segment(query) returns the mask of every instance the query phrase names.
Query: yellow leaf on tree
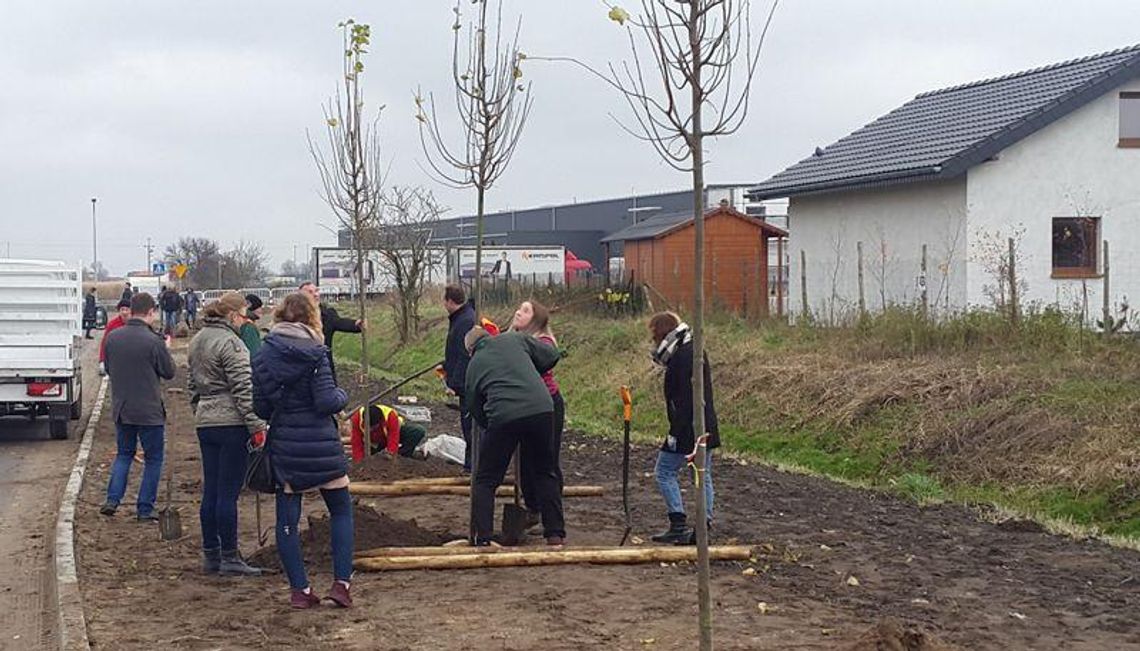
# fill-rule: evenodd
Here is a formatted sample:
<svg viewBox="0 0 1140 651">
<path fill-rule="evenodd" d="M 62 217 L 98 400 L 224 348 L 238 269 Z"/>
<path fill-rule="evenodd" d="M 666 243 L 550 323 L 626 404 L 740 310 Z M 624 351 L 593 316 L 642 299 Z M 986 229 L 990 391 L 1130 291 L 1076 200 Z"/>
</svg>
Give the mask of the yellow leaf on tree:
<svg viewBox="0 0 1140 651">
<path fill-rule="evenodd" d="M 629 20 L 630 14 L 624 9 L 618 6 L 613 6 L 608 13 L 609 20 L 616 22 L 620 25 L 624 25 L 625 21 Z"/>
<path fill-rule="evenodd" d="M 334 128 L 336 128 L 339 124 L 339 122 L 337 118 L 328 118 L 326 121 L 328 126 Z"/>
</svg>

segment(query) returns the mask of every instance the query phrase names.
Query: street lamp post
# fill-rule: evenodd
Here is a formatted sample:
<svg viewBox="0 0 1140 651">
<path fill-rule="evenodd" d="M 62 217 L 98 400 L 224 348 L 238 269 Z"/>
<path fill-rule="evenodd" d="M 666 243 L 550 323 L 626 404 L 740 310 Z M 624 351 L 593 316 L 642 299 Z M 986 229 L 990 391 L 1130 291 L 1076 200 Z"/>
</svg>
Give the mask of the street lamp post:
<svg viewBox="0 0 1140 651">
<path fill-rule="evenodd" d="M 97 198 L 91 198 L 92 220 L 93 244 L 92 275 L 95 282 L 98 282 L 98 269 L 97 265 L 98 261 L 97 250 L 97 233 L 96 206 Z"/>
</svg>

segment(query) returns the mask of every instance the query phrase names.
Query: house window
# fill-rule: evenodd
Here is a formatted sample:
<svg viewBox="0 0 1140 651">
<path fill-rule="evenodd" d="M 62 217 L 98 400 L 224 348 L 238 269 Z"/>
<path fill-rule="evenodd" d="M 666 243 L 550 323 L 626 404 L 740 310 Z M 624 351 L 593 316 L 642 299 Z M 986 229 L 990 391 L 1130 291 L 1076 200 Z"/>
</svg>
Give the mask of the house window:
<svg viewBox="0 0 1140 651">
<path fill-rule="evenodd" d="M 1140 92 L 1121 92 L 1120 97 L 1120 133 L 1119 146 L 1124 147 L 1140 148 Z"/>
<path fill-rule="evenodd" d="M 1100 217 L 1066 217 L 1052 219 L 1052 264 L 1054 277 L 1085 277 L 1097 275 L 1098 266 L 1098 250 Z"/>
</svg>

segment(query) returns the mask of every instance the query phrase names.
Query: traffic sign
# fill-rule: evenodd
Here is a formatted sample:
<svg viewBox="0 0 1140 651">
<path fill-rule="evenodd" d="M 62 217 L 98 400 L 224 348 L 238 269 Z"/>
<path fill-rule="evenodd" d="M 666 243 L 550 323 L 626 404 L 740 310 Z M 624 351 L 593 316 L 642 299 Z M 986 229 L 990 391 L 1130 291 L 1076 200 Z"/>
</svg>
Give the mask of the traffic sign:
<svg viewBox="0 0 1140 651">
<path fill-rule="evenodd" d="M 177 278 L 182 279 L 189 270 L 189 266 L 183 263 L 179 263 L 173 266 L 173 271 Z"/>
<path fill-rule="evenodd" d="M 166 264 L 163 262 L 153 262 L 151 270 L 153 275 L 164 275 L 166 272 Z"/>
</svg>

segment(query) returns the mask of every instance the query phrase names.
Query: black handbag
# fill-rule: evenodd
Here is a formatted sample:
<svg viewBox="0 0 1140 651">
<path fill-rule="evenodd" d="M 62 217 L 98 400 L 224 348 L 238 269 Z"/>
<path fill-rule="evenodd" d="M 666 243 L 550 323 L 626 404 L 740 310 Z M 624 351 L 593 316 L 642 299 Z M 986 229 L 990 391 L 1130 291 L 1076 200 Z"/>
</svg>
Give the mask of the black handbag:
<svg viewBox="0 0 1140 651">
<path fill-rule="evenodd" d="M 267 434 L 266 443 L 259 448 L 249 448 L 249 454 L 244 483 L 247 489 L 258 493 L 276 494 L 278 485 L 272 466 Z"/>
</svg>

